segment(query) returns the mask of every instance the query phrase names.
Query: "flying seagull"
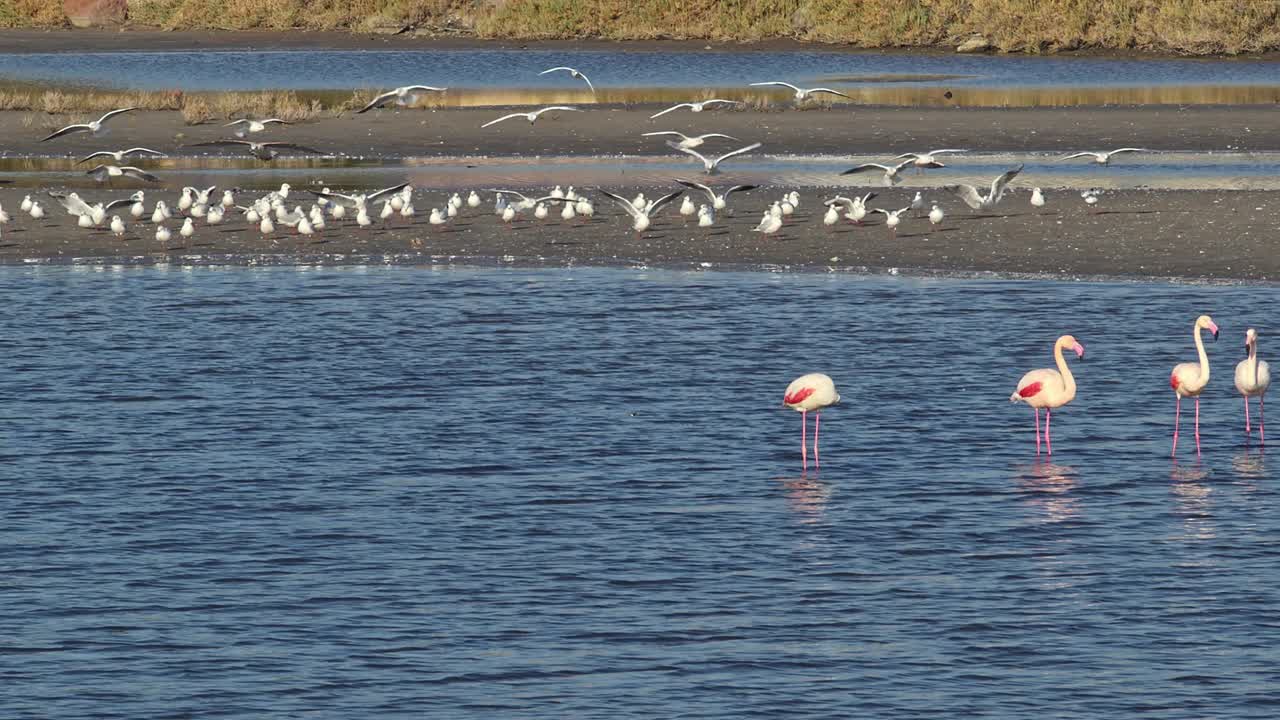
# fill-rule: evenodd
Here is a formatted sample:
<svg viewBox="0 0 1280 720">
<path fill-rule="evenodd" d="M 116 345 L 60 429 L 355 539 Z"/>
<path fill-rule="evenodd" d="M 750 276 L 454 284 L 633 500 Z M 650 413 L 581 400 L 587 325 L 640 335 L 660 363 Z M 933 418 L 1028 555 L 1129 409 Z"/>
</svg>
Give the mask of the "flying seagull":
<svg viewBox="0 0 1280 720">
<path fill-rule="evenodd" d="M 121 162 L 126 157 L 133 155 L 148 155 L 158 157 L 167 157 L 167 155 L 161 152 L 141 147 L 136 147 L 118 151 L 101 151 L 95 152 L 79 160 L 76 164 L 81 164 L 95 158 L 106 156 L 112 157 L 117 162 Z"/>
<path fill-rule="evenodd" d="M 573 79 L 582 79 L 588 86 L 594 97 L 595 93 L 594 87 L 586 75 L 573 68 L 565 66 L 558 66 L 540 72 L 539 76 L 558 71 L 568 71 Z"/>
<path fill-rule="evenodd" d="M 894 158 L 896 160 L 906 158 L 910 158 L 917 169 L 921 170 L 945 167 L 945 165 L 936 159 L 934 156 L 943 154 L 967 152 L 966 150 L 960 149 L 940 149 L 922 153 L 904 153 Z"/>
<path fill-rule="evenodd" d="M 681 179 L 677 179 L 676 182 L 686 187 L 703 191 L 710 199 L 714 210 L 719 210 L 724 209 L 727 203 L 728 196 L 735 192 L 746 192 L 757 188 L 757 185 L 736 185 L 729 188 L 719 195 L 710 186 L 695 182 Z"/>
<path fill-rule="evenodd" d="M 1105 165 L 1109 164 L 1111 157 L 1116 154 L 1130 152 L 1153 152 L 1149 150 L 1140 148 L 1125 147 L 1107 152 L 1097 152 L 1085 151 L 1071 154 L 1058 159 L 1061 161 L 1082 157 L 1093 157 L 1097 164 Z"/>
<path fill-rule="evenodd" d="M 357 115 L 378 107 L 382 107 L 394 100 L 396 105 L 407 106 L 416 103 L 419 97 L 426 92 L 444 92 L 448 88 L 422 85 L 410 85 L 396 88 L 378 96 L 361 109 L 356 111 Z"/>
<path fill-rule="evenodd" d="M 905 160 L 893 166 L 888 166 L 875 163 L 866 163 L 842 172 L 841 175 L 845 175 L 858 174 L 878 170 L 883 172 L 883 182 L 886 187 L 890 187 L 900 182 L 899 172 L 907 166 L 913 164 L 914 160 Z M 932 164 L 931 166 L 941 167 L 941 164 Z"/>
<path fill-rule="evenodd" d="M 779 81 L 750 83 L 751 86 L 781 86 L 789 88 L 795 91 L 794 100 L 798 103 L 807 99 L 811 95 L 815 93 L 827 93 L 850 99 L 848 95 L 830 88 L 822 87 L 804 89 L 790 83 Z"/>
<path fill-rule="evenodd" d="M 643 133 L 642 136 L 658 136 L 673 135 L 682 138 L 676 144 L 679 149 L 690 149 L 699 147 L 709 138 L 722 138 L 737 141 L 738 138 L 724 134 L 718 133 L 711 133 L 695 136 L 688 136 L 677 131 L 658 131 Z"/>
<path fill-rule="evenodd" d="M 267 124 L 279 124 L 288 125 L 292 123 L 276 118 L 263 119 L 265 120 L 238 119 L 224 125 L 224 127 L 229 127 L 239 125 L 245 126 L 235 131 L 236 137 L 244 137 L 246 133 L 257 133 L 266 130 Z"/>
<path fill-rule="evenodd" d="M 94 135 L 97 135 L 104 131 L 103 125 L 108 119 L 116 115 L 138 109 L 135 107 L 128 107 L 109 111 L 98 119 L 85 124 L 75 124 L 67 126 L 49 135 L 41 140 L 42 142 L 65 135 L 78 132 L 89 132 Z"/>
<path fill-rule="evenodd" d="M 519 118 L 526 118 L 531 125 L 544 113 L 552 111 L 582 111 L 576 107 L 560 106 L 550 106 L 532 112 L 524 113 L 515 113 L 509 114 L 483 124 L 480 128 L 485 128 L 490 126 L 510 119 Z"/>
<path fill-rule="evenodd" d="M 126 176 L 150 182 L 161 182 L 158 177 L 133 166 L 120 166 L 105 164 L 101 164 L 85 173 L 101 183 L 115 177 Z"/>
<path fill-rule="evenodd" d="M 1007 188 L 1008 183 L 1023 169 L 1023 164 L 1004 173 L 992 181 L 989 193 L 985 195 L 981 195 L 976 187 L 966 184 L 950 185 L 943 188 L 954 193 L 959 197 L 971 208 L 975 210 L 987 210 L 993 208 L 1002 198 Z"/>
<path fill-rule="evenodd" d="M 672 148 L 679 151 L 701 160 L 704 165 L 704 169 L 707 174 L 716 174 L 718 171 L 718 165 L 723 161 L 732 157 L 750 152 L 760 147 L 763 144 L 758 142 L 748 146 L 734 150 L 718 157 L 709 159 L 695 150 L 680 147 L 678 143 L 667 141 L 667 145 Z"/>
<path fill-rule="evenodd" d="M 283 142 L 256 142 L 244 140 L 219 140 L 192 144 L 192 146 L 242 146 L 247 147 L 249 153 L 262 161 L 271 161 L 281 154 L 281 150 L 292 150 L 319 155 L 327 155 L 324 151 L 293 143 Z"/>
<path fill-rule="evenodd" d="M 721 99 L 710 99 L 705 101 L 681 103 L 661 111 L 649 117 L 653 119 L 679 109 L 687 107 L 694 113 L 702 112 L 707 105 L 716 104 L 742 105 L 744 102 Z"/>
<path fill-rule="evenodd" d="M 399 192 L 410 184 L 406 182 L 399 185 L 383 189 L 370 194 L 349 195 L 332 192 L 309 190 L 312 194 L 354 209 L 366 208 L 368 203 L 373 202 L 384 196 Z"/>
</svg>

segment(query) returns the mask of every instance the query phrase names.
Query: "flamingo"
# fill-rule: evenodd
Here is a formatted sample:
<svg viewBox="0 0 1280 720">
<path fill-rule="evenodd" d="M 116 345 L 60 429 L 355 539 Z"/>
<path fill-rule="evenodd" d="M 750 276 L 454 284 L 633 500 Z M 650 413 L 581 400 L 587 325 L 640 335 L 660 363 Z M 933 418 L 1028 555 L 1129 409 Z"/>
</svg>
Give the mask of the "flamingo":
<svg viewBox="0 0 1280 720">
<path fill-rule="evenodd" d="M 1265 436 L 1263 412 L 1265 393 L 1269 386 L 1270 380 L 1268 363 L 1257 359 L 1257 331 L 1253 328 L 1247 328 L 1245 345 L 1247 357 L 1236 365 L 1234 381 L 1236 387 L 1243 396 L 1244 400 L 1246 427 L 1246 434 L 1250 433 L 1249 398 L 1256 396 L 1259 400 L 1259 419 L 1260 442 L 1265 443 Z"/>
<path fill-rule="evenodd" d="M 819 373 L 812 373 L 801 376 L 789 384 L 784 395 L 784 406 L 802 412 L 802 467 L 807 470 L 807 457 L 806 416 L 808 411 L 815 411 L 815 435 L 814 446 L 815 468 L 819 467 L 819 450 L 818 446 L 820 415 L 822 409 L 839 403 L 840 397 L 835 388 L 833 380 L 827 375 Z"/>
<path fill-rule="evenodd" d="M 1176 455 L 1180 415 L 1180 402 L 1183 397 L 1194 397 L 1196 402 L 1195 414 L 1195 434 L 1198 456 L 1200 452 L 1199 417 L 1199 395 L 1210 380 L 1210 369 L 1200 332 L 1203 329 L 1210 329 L 1216 342 L 1220 330 L 1209 315 L 1201 315 L 1196 320 L 1193 327 L 1194 338 L 1199 358 L 1199 363 L 1181 363 L 1173 367 L 1170 379 L 1170 386 L 1176 395 L 1175 428 L 1173 442 L 1173 454 Z"/>
<path fill-rule="evenodd" d="M 1040 451 L 1039 408 L 1046 408 L 1046 416 L 1044 437 L 1048 455 L 1052 454 L 1050 434 L 1051 409 L 1060 407 L 1072 401 L 1076 394 L 1076 385 L 1074 377 L 1063 356 L 1063 351 L 1068 348 L 1074 351 L 1078 358 L 1083 358 L 1086 349 L 1072 335 L 1063 335 L 1056 340 L 1054 347 L 1054 356 L 1057 369 L 1039 369 L 1028 372 L 1020 379 L 1016 390 L 1010 397 L 1011 402 L 1023 401 L 1035 409 L 1036 438 L 1037 455 Z"/>
</svg>

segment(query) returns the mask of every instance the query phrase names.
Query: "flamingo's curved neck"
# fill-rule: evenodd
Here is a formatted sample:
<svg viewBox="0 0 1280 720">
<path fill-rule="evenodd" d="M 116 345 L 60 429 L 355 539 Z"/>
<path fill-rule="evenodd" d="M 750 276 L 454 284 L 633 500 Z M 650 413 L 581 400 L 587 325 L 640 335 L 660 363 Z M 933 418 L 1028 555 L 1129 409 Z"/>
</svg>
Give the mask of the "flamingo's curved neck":
<svg viewBox="0 0 1280 720">
<path fill-rule="evenodd" d="M 1064 391 L 1068 398 L 1073 398 L 1076 391 L 1076 384 L 1073 376 L 1064 358 L 1063 351 L 1064 346 L 1060 343 L 1055 345 L 1054 355 L 1057 368 L 1063 379 Z"/>
<path fill-rule="evenodd" d="M 1210 378 L 1210 369 L 1207 354 L 1202 339 L 1200 326 L 1196 325 L 1194 331 L 1194 337 L 1199 359 L 1201 381 L 1206 384 Z"/>
<path fill-rule="evenodd" d="M 1255 388 L 1258 384 L 1258 367 L 1256 341 L 1249 343 L 1248 350 L 1247 367 L 1252 370 Z"/>
</svg>

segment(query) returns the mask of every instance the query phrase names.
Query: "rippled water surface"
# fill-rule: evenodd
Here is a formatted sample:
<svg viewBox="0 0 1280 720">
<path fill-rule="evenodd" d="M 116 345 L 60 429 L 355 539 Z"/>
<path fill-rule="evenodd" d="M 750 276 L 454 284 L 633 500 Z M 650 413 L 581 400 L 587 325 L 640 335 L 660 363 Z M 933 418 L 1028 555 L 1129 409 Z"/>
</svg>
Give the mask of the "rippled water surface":
<svg viewBox="0 0 1280 720">
<path fill-rule="evenodd" d="M 5 718 L 272 717 L 913 717 L 1272 717 L 1277 697 L 1277 503 L 1275 460 L 1246 442 L 1230 376 L 1248 325 L 1257 325 L 1267 357 L 1276 288 L 936 280 L 620 270 L 197 269 L 0 268 L 6 350 L 0 357 L 0 419 L 5 687 L 0 712 Z M 1089 349 L 1076 368 L 1081 396 L 1056 417 L 1053 461 L 1034 456 L 1030 410 L 1006 400 L 1022 371 L 1048 364 L 1052 339 L 1071 330 Z M 1191 319 L 1210 311 L 1224 332 L 1210 350 L 1215 375 L 1201 403 L 1205 456 L 1197 462 L 1185 434 L 1180 461 L 1170 461 L 1168 367 L 1192 358 Z M 823 470 L 800 474 L 797 414 L 779 407 L 787 381 L 815 368 L 835 377 L 845 402 L 823 415 Z"/>
</svg>

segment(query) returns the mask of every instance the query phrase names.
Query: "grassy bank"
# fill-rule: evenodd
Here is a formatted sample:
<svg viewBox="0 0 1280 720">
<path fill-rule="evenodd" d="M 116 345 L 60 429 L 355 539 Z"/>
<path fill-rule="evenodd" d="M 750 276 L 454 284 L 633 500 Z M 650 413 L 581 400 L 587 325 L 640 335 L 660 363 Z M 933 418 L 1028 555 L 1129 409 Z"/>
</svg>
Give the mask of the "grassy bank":
<svg viewBox="0 0 1280 720">
<path fill-rule="evenodd" d="M 781 38 L 872 47 L 952 46 L 975 35 L 983 35 L 996 50 L 1037 53 L 1086 48 L 1166 52 L 1193 55 L 1253 53 L 1280 50 L 1280 0 L 686 0 L 677 4 L 664 0 L 129 0 L 129 25 L 141 27 L 244 30 L 343 30 L 369 32 L 412 26 L 422 31 L 461 34 L 490 39 L 701 39 L 723 41 L 755 41 Z M 0 27 L 43 27 L 65 24 L 59 0 L 0 0 Z"/>
</svg>

